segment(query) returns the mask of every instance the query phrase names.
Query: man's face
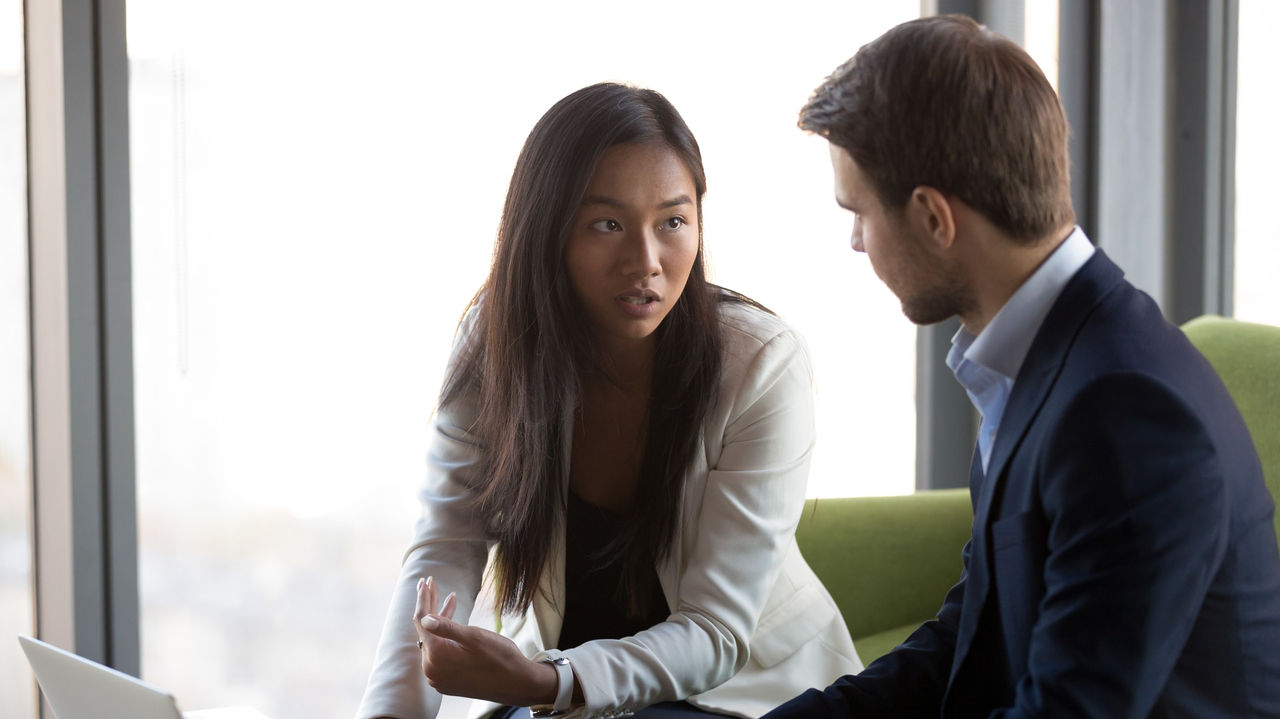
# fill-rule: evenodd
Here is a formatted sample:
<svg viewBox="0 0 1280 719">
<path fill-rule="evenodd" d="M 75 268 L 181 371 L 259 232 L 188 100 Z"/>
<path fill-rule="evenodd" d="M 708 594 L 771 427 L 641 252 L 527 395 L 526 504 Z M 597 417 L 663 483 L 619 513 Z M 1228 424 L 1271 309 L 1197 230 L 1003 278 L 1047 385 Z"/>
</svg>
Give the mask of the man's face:
<svg viewBox="0 0 1280 719">
<path fill-rule="evenodd" d="M 914 323 L 923 325 L 940 322 L 958 313 L 966 295 L 960 273 L 953 270 L 943 258 L 934 252 L 926 226 L 907 210 L 890 210 L 884 206 L 867 178 L 848 151 L 831 143 L 830 148 L 835 180 L 836 203 L 855 214 L 850 247 L 867 255 L 876 274 L 899 299 L 905 315 Z"/>
</svg>

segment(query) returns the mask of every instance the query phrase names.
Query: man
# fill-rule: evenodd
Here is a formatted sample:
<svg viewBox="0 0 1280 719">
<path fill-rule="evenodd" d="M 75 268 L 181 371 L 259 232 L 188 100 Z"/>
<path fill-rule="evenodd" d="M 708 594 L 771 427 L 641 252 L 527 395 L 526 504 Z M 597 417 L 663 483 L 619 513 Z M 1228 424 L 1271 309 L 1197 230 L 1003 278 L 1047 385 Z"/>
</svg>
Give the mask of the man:
<svg viewBox="0 0 1280 719">
<path fill-rule="evenodd" d="M 960 582 L 947 594 L 938 616 L 860 674 L 799 696 L 766 717 L 1280 717 L 1280 561 L 1272 519 L 1274 509 L 1248 431 L 1215 372 L 1147 296 L 1125 281 L 1121 271 L 1076 228 L 1069 194 L 1066 121 L 1056 95 L 1031 59 L 1018 46 L 963 17 L 932 17 L 900 25 L 865 47 L 824 82 L 801 112 L 800 126 L 830 140 L 838 203 L 854 213 L 852 247 L 865 254 L 913 322 L 928 325 L 958 315 L 963 324 L 947 360 L 983 417 L 969 481 L 975 517 Z"/>
</svg>

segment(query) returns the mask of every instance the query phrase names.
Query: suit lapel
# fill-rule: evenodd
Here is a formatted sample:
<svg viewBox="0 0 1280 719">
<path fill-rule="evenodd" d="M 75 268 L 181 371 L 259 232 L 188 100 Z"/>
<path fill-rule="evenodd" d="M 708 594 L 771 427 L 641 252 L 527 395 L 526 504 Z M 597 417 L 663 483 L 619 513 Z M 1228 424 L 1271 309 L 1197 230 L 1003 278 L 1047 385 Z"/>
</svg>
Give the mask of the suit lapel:
<svg viewBox="0 0 1280 719">
<path fill-rule="evenodd" d="M 1022 365 L 1000 423 L 986 475 L 992 480 L 984 483 L 984 492 L 977 510 L 984 514 L 990 509 L 991 499 L 1007 464 L 1024 437 L 1029 426 L 1042 405 L 1081 326 L 1095 307 L 1123 279 L 1123 272 L 1098 249 L 1068 283 L 1054 304 L 1038 332 Z"/>
<path fill-rule="evenodd" d="M 971 491 L 974 508 L 974 529 L 972 551 L 951 676 L 953 680 L 971 645 L 990 587 L 989 549 L 985 533 L 991 521 L 990 513 L 1006 468 L 1052 388 L 1070 348 L 1080 328 L 1093 309 L 1123 279 L 1123 272 L 1099 249 L 1066 285 L 1040 327 L 1024 361 L 1001 419 L 986 472 L 982 472 L 977 455 L 971 474 Z"/>
<path fill-rule="evenodd" d="M 954 679 L 963 658 L 967 653 L 975 631 L 978 612 L 970 610 L 981 606 L 981 601 L 970 601 L 968 598 L 978 591 L 977 586 L 982 585 L 981 595 L 985 596 L 986 573 L 984 564 L 981 568 L 980 576 L 974 571 L 979 568 L 972 555 L 965 576 L 965 599 L 961 609 L 960 623 L 958 627 L 954 660 L 951 665 L 950 679 Z M 985 477 L 982 467 L 980 450 L 975 446 L 971 462 L 969 482 L 971 502 L 975 510 L 984 485 Z M 970 546 L 970 552 L 978 550 L 979 545 L 975 543 Z"/>
</svg>

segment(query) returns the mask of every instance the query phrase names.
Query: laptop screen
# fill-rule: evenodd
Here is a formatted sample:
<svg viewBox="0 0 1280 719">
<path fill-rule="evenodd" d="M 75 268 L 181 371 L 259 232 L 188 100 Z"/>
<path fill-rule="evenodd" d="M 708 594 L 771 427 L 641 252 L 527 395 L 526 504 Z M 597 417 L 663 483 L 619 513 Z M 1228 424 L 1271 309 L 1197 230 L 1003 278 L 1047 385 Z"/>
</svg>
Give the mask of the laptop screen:
<svg viewBox="0 0 1280 719">
<path fill-rule="evenodd" d="M 58 719 L 183 719 L 171 695 L 138 679 L 31 637 L 19 636 L 19 641 L 48 703 Z"/>
</svg>

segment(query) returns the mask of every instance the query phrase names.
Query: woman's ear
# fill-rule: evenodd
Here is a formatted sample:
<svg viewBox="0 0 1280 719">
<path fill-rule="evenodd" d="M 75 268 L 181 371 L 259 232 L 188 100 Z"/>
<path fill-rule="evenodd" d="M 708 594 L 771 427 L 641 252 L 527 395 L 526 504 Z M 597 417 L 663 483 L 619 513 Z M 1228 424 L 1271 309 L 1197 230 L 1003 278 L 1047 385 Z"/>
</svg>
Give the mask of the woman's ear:
<svg viewBox="0 0 1280 719">
<path fill-rule="evenodd" d="M 931 238 L 938 249 L 949 249 L 955 241 L 956 233 L 956 219 L 951 202 L 944 194 L 934 188 L 922 185 L 915 188 L 912 192 L 906 208 L 907 218 L 922 234 Z"/>
</svg>

